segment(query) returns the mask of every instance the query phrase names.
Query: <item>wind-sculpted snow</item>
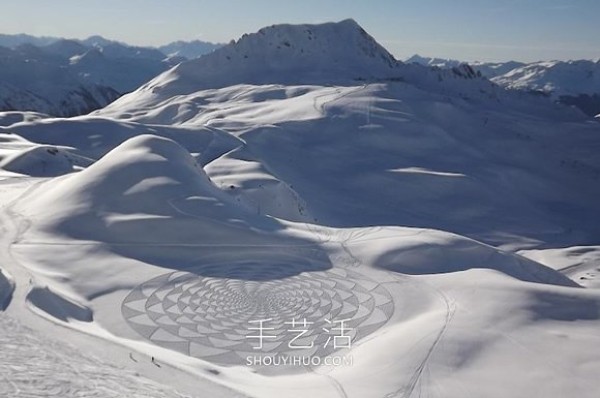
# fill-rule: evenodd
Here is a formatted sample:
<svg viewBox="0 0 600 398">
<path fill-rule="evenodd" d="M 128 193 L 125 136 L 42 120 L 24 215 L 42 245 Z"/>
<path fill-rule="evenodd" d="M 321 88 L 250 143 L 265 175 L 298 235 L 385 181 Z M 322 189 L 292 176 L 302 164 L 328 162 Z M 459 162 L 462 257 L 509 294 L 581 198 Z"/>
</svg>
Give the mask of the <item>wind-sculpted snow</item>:
<svg viewBox="0 0 600 398">
<path fill-rule="evenodd" d="M 71 346 L 56 342 L 40 333 L 24 326 L 15 320 L 0 313 L 0 344 L 2 355 L 0 362 L 0 396 L 14 398 L 121 398 L 125 397 L 138 398 L 183 398 L 175 390 L 159 385 L 132 372 L 103 362 Z"/>
</svg>

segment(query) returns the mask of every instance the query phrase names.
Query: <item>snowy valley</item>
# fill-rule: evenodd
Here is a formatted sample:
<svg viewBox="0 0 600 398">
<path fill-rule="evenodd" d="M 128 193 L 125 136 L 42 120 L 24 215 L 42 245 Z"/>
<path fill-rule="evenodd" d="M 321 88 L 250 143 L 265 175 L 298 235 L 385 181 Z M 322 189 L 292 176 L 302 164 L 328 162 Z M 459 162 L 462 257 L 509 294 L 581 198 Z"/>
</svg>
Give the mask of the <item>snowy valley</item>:
<svg viewBox="0 0 600 398">
<path fill-rule="evenodd" d="M 268 26 L 192 60 L 178 59 L 191 49 L 181 44 L 171 47 L 167 61 L 153 50 L 123 57 L 110 45 L 59 41 L 0 50 L 0 104 L 13 111 L 0 114 L 0 395 L 10 397 L 386 397 L 597 397 L 600 362 L 600 123 L 588 114 L 556 101 L 564 96 L 597 95 L 598 62 L 476 65 L 422 59 L 400 62 L 353 19 L 333 23 Z M 12 59 L 55 77 L 19 83 Z M 348 345 L 329 343 L 337 321 L 341 337 L 348 337 Z M 257 347 L 257 321 L 265 321 L 267 337 Z M 304 321 L 302 336 L 290 331 L 290 321 Z M 285 358 L 301 358 L 299 363 L 272 364 Z M 581 73 L 593 83 L 583 86 Z M 547 96 L 529 92 L 548 89 Z"/>
</svg>

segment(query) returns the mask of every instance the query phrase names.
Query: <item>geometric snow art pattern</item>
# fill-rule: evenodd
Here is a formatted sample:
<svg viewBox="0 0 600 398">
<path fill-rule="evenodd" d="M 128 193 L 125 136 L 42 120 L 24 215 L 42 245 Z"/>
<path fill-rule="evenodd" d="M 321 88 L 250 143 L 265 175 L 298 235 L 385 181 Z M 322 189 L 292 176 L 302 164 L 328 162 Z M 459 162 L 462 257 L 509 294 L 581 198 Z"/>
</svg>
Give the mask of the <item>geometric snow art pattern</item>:
<svg viewBox="0 0 600 398">
<path fill-rule="evenodd" d="M 221 365 L 242 365 L 248 356 L 312 356 L 325 357 L 342 348 L 348 348 L 346 344 L 341 347 L 332 343 L 336 336 L 349 336 L 342 341 L 353 344 L 383 326 L 395 312 L 392 296 L 383 285 L 354 270 L 341 268 L 281 275 L 281 264 L 262 264 L 259 269 L 260 275 L 252 275 L 254 267 L 226 266 L 219 264 L 217 277 L 204 268 L 197 272 L 181 271 L 168 273 L 144 282 L 131 291 L 122 303 L 122 314 L 133 330 L 155 344 Z M 259 320 L 263 320 L 263 331 L 259 330 Z M 260 339 L 263 347 L 258 349 Z M 258 338 L 261 333 L 265 338 Z"/>
</svg>

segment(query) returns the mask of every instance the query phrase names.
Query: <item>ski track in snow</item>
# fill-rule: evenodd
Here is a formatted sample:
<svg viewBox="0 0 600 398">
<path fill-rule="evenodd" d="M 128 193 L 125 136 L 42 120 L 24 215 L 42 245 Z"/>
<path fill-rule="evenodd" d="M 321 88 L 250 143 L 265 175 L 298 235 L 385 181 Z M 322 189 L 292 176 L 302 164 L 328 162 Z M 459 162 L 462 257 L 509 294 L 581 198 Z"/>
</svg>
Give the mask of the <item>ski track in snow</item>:
<svg viewBox="0 0 600 398">
<path fill-rule="evenodd" d="M 446 312 L 443 325 L 442 326 L 437 333 L 433 342 L 427 351 L 422 361 L 418 365 L 410 379 L 408 385 L 390 393 L 386 394 L 383 398 L 398 398 L 396 397 L 411 398 L 417 387 L 422 385 L 422 379 L 424 371 L 425 371 L 432 356 L 439 345 L 448 329 L 456 310 L 456 305 L 452 300 L 439 289 L 428 286 L 431 288 L 437 293 L 444 302 L 446 307 Z M 400 280 L 399 276 L 394 275 L 395 279 Z M 421 396 L 421 392 L 419 390 L 419 397 Z"/>
<path fill-rule="evenodd" d="M 359 92 L 368 88 L 370 84 L 365 84 L 343 93 L 343 87 L 337 87 L 334 93 L 329 93 L 320 94 L 314 97 L 313 102 L 313 108 L 318 112 L 323 115 L 325 114 L 325 110 L 326 106 L 341 99 L 345 97 Z M 338 95 L 333 98 L 324 101 L 319 103 L 320 98 L 329 97 L 333 95 Z"/>
</svg>

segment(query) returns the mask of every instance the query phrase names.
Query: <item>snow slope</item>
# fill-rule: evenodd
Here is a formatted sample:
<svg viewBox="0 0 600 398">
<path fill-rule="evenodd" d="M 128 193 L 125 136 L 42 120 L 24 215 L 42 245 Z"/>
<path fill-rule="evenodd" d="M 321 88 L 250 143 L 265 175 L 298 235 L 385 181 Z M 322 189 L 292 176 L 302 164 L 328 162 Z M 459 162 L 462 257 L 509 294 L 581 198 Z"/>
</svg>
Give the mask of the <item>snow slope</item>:
<svg viewBox="0 0 600 398">
<path fill-rule="evenodd" d="M 17 135 L 11 134 L 0 134 L 0 170 L 36 177 L 53 177 L 73 172 L 88 166 L 92 163 L 91 159 L 75 154 L 73 148 L 67 147 L 47 145 L 41 145 L 27 140 Z"/>
<path fill-rule="evenodd" d="M 265 165 L 270 174 L 292 186 L 319 222 L 337 226 L 408 225 L 448 230 L 498 245 L 535 246 L 558 238 L 563 242 L 591 242 L 598 233 L 597 223 L 585 218 L 584 213 L 597 211 L 593 192 L 598 193 L 599 164 L 595 155 L 597 126 L 584 124 L 578 115 L 535 96 L 507 93 L 478 78 L 470 79 L 448 71 L 434 71 L 414 66 L 419 69 L 398 67 L 406 82 L 356 84 L 351 81 L 341 86 L 300 85 L 237 85 L 168 96 L 141 89 L 99 112 L 98 116 L 120 118 L 144 124 L 176 125 L 183 129 L 201 125 L 233 132 L 245 143 L 245 147 L 211 163 L 206 170 L 224 185 L 257 186 L 260 178 L 228 172 L 232 166 L 255 162 Z M 174 91 L 179 83 L 191 89 L 195 81 L 183 79 L 165 87 Z"/>
<path fill-rule="evenodd" d="M 15 258 L 32 276 L 35 284 L 49 286 L 44 300 L 35 299 L 36 287 L 28 295 L 29 306 L 46 317 L 119 342 L 137 351 L 139 339 L 152 341 L 154 354 L 160 362 L 180 363 L 198 371 L 210 366 L 225 384 L 256 396 L 304 396 L 308 393 L 324 396 L 367 396 L 443 388 L 449 397 L 467 393 L 502 397 L 508 392 L 575 391 L 582 396 L 592 396 L 595 353 L 583 348 L 598 343 L 591 331 L 599 316 L 600 295 L 580 289 L 560 273 L 471 240 L 443 232 L 408 228 L 365 228 L 346 230 L 291 223 L 250 213 L 214 186 L 185 150 L 169 139 L 145 135 L 125 142 L 86 170 L 37 187 L 9 209 L 25 227 L 11 250 Z M 239 340 L 248 329 L 248 315 L 266 315 L 282 323 L 290 314 L 283 302 L 320 326 L 325 325 L 319 314 L 326 308 L 339 308 L 332 313 L 350 317 L 355 341 L 352 366 L 330 369 L 240 368 L 246 355 L 253 352 L 250 343 Z M 582 335 L 572 336 L 567 350 L 545 352 L 546 344 L 557 344 L 560 338 L 548 334 L 541 342 L 539 336 L 548 326 L 560 334 L 569 332 L 574 319 Z M 538 368 L 539 376 L 524 379 L 499 368 L 501 362 L 518 359 Z M 570 369 L 580 361 L 590 362 L 590 369 L 580 369 L 568 378 L 551 377 Z M 210 340 L 201 338 L 208 325 L 216 332 Z M 276 352 L 283 352 L 286 337 L 276 343 Z M 316 357 L 335 355 L 330 351 L 315 351 Z M 199 320 L 212 314 L 219 314 L 207 324 Z M 78 313 L 87 308 L 93 316 L 81 317 Z M 486 374 L 474 383 L 474 371 Z M 428 376 L 422 376 L 418 366 L 426 366 Z M 206 306 L 192 304 L 203 296 Z M 506 388 L 506 377 L 511 378 L 514 387 Z M 555 380 L 540 387 L 539 381 Z"/>
<path fill-rule="evenodd" d="M 545 264 L 554 269 L 558 270 L 583 286 L 594 288 L 600 288 L 600 278 L 598 277 L 600 272 L 600 249 L 596 246 L 575 246 L 573 247 L 524 250 L 519 252 L 520 255 Z"/>
<path fill-rule="evenodd" d="M 41 145 L 58 147 L 68 155 L 89 161 L 72 173 L 40 179 L 10 172 L 0 173 L 0 261 L 4 285 L 12 286 L 6 313 L 18 323 L 2 323 L 9 344 L 18 340 L 19 323 L 36 330 L 51 330 L 55 337 L 106 359 L 89 365 L 112 381 L 116 364 L 159 382 L 207 396 L 302 397 L 398 397 L 425 396 L 462 397 L 595 397 L 598 392 L 600 291 L 595 288 L 600 184 L 599 125 L 543 97 L 498 87 L 466 65 L 444 70 L 397 62 L 352 20 L 320 25 L 275 25 L 199 58 L 179 65 L 95 114 L 67 119 L 39 118 L 16 114 L 4 115 L 2 152 L 7 160 Z M 296 354 L 318 359 L 319 364 L 271 366 L 246 362 L 249 354 L 262 358 Z M 346 319 L 351 348 L 327 345 L 332 321 Z M 309 321 L 303 347 L 293 348 L 288 324 L 292 319 Z M 258 350 L 251 329 L 256 319 L 267 319 L 271 338 Z M 74 352 L 73 367 L 85 381 L 87 363 Z M 19 355 L 36 359 L 20 345 L 10 348 L 11 365 Z M 352 365 L 330 366 L 320 361 L 351 357 Z M 119 392 L 137 387 L 125 371 Z M 11 392 L 13 375 L 0 385 Z M 24 369 L 29 375 L 45 366 Z M 62 394 L 75 397 L 80 388 Z"/>
<path fill-rule="evenodd" d="M 178 393 L 173 389 L 141 377 L 133 372 L 106 363 L 79 350 L 75 346 L 59 343 L 39 332 L 24 326 L 14 319 L 0 313 L 0 343 L 3 347 L 3 359 L 0 365 L 0 395 L 7 397 L 35 396 L 44 397 L 73 397 L 83 395 L 93 397 L 172 397 L 182 398 L 187 396 Z"/>
</svg>

